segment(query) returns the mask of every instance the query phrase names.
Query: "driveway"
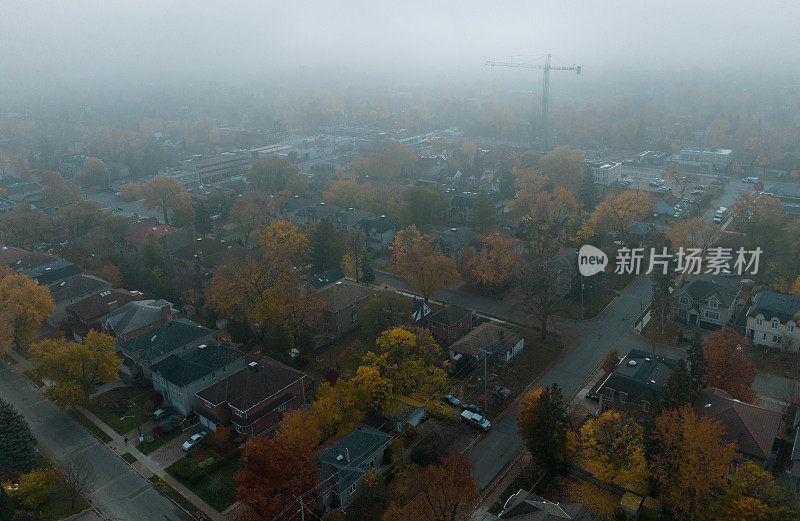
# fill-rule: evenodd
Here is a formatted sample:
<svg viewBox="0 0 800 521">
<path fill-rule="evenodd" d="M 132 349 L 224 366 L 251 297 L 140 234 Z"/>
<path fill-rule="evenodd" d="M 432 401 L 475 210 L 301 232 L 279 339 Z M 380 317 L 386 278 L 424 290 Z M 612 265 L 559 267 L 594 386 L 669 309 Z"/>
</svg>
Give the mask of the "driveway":
<svg viewBox="0 0 800 521">
<path fill-rule="evenodd" d="M 39 443 L 39 449 L 56 463 L 65 463 L 72 458 L 80 456 L 92 464 L 95 473 L 88 498 L 105 519 L 121 521 L 157 520 L 162 521 L 190 521 L 191 517 L 162 495 L 146 480 L 81 426 L 51 402 L 45 399 L 32 384 L 4 365 L 0 365 L 0 396 L 12 404 L 24 415 Z"/>
<path fill-rule="evenodd" d="M 182 448 L 182 444 L 190 437 L 196 433 L 201 431 L 201 427 L 199 424 L 184 431 L 184 432 L 149 454 L 150 458 L 160 466 L 165 469 L 183 457 L 187 454 Z"/>
</svg>

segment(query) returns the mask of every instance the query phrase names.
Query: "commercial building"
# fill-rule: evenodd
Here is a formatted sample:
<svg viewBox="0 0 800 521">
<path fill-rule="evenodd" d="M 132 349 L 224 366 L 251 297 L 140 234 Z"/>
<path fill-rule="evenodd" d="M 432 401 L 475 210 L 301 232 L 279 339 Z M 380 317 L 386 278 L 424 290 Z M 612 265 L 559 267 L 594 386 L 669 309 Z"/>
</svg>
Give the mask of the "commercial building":
<svg viewBox="0 0 800 521">
<path fill-rule="evenodd" d="M 607 186 L 619 182 L 621 175 L 621 164 L 613 161 L 587 161 L 587 165 L 591 170 L 594 184 L 597 184 Z"/>
<path fill-rule="evenodd" d="M 725 172 L 728 170 L 733 158 L 733 150 L 729 149 L 713 148 L 684 148 L 680 152 L 669 157 L 667 160 L 670 163 L 676 164 L 688 171 L 703 173 L 710 173 Z"/>
</svg>

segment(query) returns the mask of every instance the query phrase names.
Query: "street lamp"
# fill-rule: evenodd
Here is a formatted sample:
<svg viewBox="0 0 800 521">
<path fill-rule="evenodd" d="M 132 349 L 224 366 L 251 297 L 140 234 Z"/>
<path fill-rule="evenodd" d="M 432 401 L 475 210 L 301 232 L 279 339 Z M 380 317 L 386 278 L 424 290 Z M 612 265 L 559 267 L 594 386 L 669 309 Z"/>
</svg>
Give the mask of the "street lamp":
<svg viewBox="0 0 800 521">
<path fill-rule="evenodd" d="M 122 421 L 128 418 L 133 418 L 135 423 L 136 423 L 139 443 L 143 443 L 143 438 L 140 427 L 135 414 L 131 415 L 129 415 L 121 417 L 119 421 Z"/>
</svg>

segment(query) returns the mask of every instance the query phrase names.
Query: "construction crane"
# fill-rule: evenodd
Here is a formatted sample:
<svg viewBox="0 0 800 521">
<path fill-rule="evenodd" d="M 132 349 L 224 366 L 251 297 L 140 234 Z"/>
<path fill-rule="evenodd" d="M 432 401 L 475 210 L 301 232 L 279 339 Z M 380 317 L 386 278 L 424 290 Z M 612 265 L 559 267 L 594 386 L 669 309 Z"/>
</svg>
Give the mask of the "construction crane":
<svg viewBox="0 0 800 521">
<path fill-rule="evenodd" d="M 527 63 L 506 62 L 498 61 L 487 61 L 485 65 L 492 66 L 511 67 L 535 69 L 543 70 L 542 100 L 541 105 L 541 113 L 542 125 L 545 132 L 548 132 L 549 105 L 549 76 L 551 70 L 575 71 L 579 76 L 581 72 L 581 66 L 571 66 L 567 67 L 557 66 L 552 66 L 551 63 L 552 54 L 546 54 L 545 61 L 543 65 Z"/>
</svg>

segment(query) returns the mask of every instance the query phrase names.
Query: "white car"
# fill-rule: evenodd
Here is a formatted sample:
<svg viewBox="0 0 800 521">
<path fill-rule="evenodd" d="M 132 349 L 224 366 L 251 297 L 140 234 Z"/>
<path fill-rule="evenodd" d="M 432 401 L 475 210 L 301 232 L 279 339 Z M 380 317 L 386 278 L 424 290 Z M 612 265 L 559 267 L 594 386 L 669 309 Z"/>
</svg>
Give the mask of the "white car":
<svg viewBox="0 0 800 521">
<path fill-rule="evenodd" d="M 183 443 L 182 448 L 185 451 L 189 451 L 198 444 L 207 436 L 207 432 L 203 431 L 190 437 L 187 441 Z"/>
<path fill-rule="evenodd" d="M 485 418 L 481 415 L 476 413 L 471 412 L 468 410 L 463 410 L 460 416 L 467 423 L 488 432 L 492 424 Z"/>
</svg>

